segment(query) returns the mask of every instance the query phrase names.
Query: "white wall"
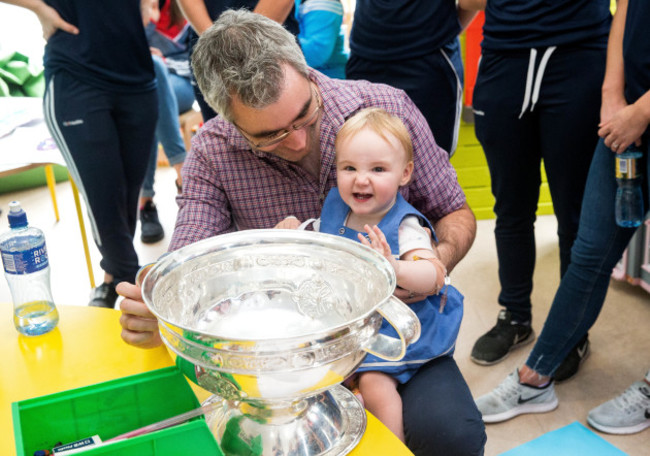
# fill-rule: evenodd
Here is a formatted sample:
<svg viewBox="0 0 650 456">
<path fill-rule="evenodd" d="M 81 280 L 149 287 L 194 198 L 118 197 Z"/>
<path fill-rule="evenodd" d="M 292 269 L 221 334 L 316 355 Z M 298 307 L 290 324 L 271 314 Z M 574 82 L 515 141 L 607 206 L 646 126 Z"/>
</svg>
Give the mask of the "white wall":
<svg viewBox="0 0 650 456">
<path fill-rule="evenodd" d="M 46 41 L 42 38 L 42 30 L 39 22 L 35 14 L 28 10 L 11 5 L 0 3 L 0 54 L 4 54 L 9 51 L 17 51 L 28 56 L 31 63 L 42 65 L 43 49 Z"/>
</svg>

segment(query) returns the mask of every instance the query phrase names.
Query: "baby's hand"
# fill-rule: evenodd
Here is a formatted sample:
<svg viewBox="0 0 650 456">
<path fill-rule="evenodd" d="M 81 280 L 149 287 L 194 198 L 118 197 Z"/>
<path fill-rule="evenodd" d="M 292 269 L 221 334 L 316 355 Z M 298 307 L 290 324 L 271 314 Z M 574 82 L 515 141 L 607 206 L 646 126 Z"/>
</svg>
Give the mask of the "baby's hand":
<svg viewBox="0 0 650 456">
<path fill-rule="evenodd" d="M 376 225 L 371 228 L 369 225 L 364 225 L 364 228 L 368 234 L 368 238 L 367 238 L 359 232 L 358 236 L 361 243 L 375 250 L 384 256 L 391 264 L 396 271 L 398 267 L 397 261 L 393 256 L 389 245 L 382 231 Z"/>
<path fill-rule="evenodd" d="M 274 228 L 275 229 L 298 229 L 301 223 L 295 216 L 289 216 L 277 224 Z"/>
</svg>

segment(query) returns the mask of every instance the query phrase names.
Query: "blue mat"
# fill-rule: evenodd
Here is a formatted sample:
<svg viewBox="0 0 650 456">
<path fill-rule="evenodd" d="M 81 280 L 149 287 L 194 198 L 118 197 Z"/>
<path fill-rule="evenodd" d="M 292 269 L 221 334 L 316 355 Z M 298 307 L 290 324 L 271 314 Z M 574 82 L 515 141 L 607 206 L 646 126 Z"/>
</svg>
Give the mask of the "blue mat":
<svg viewBox="0 0 650 456">
<path fill-rule="evenodd" d="M 578 422 L 574 422 L 564 427 L 547 433 L 533 440 L 501 454 L 501 456 L 573 456 L 582 454 L 592 456 L 629 456 Z"/>
</svg>

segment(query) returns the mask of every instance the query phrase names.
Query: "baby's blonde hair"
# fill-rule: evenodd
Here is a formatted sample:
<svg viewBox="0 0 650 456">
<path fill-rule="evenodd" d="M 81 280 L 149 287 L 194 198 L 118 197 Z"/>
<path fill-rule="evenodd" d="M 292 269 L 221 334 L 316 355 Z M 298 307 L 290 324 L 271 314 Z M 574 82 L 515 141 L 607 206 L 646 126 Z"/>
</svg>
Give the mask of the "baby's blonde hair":
<svg viewBox="0 0 650 456">
<path fill-rule="evenodd" d="M 413 160 L 413 147 L 409 132 L 400 118 L 389 113 L 385 110 L 381 108 L 366 108 L 359 111 L 345 121 L 338 133 L 335 142 L 335 147 L 337 150 L 342 142 L 366 128 L 370 129 L 381 137 L 387 142 L 390 143 L 388 135 L 395 137 L 401 145 L 406 153 L 406 161 L 409 162 Z"/>
</svg>

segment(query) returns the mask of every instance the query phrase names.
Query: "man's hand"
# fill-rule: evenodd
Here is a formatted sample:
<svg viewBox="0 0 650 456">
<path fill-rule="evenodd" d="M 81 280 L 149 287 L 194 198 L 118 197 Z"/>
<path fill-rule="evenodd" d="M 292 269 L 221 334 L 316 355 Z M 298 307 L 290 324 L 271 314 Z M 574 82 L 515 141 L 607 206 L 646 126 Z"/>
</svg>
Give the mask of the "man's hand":
<svg viewBox="0 0 650 456">
<path fill-rule="evenodd" d="M 289 216 L 274 226 L 274 229 L 298 229 L 301 223 L 300 219 L 299 221 L 295 216 Z"/>
<path fill-rule="evenodd" d="M 154 348 L 160 346 L 162 342 L 158 328 L 158 323 L 157 319 L 148 309 L 142 299 L 140 287 L 126 282 L 120 282 L 116 288 L 118 294 L 124 297 L 120 307 L 122 314 L 120 318 L 120 324 L 122 327 L 121 337 L 127 344 L 142 348 Z"/>
</svg>

